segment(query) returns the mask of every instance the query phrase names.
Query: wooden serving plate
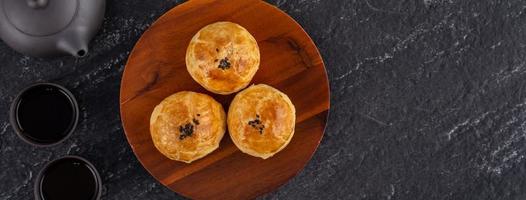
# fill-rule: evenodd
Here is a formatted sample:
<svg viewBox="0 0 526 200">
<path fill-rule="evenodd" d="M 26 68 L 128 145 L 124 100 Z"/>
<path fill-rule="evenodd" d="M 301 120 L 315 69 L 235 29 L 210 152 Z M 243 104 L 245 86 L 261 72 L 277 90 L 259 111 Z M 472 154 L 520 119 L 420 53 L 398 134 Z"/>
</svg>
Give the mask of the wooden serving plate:
<svg viewBox="0 0 526 200">
<path fill-rule="evenodd" d="M 286 14 L 277 8 L 263 1 L 257 0 L 191 0 L 172 9 L 157 20 L 141 37 L 131 53 L 122 78 L 120 94 L 120 107 L 122 123 L 129 143 L 140 162 L 158 181 L 179 194 L 196 199 L 240 199 L 253 198 L 275 189 L 297 174 L 308 162 L 318 146 L 323 135 L 330 103 L 328 79 L 322 59 L 314 43 L 302 27 Z M 217 21 L 232 21 L 245 27 L 256 39 L 260 48 L 261 58 L 260 68 L 254 78 L 253 83 L 265 83 L 277 88 L 289 96 L 297 110 L 297 119 L 296 130 L 291 142 L 284 150 L 266 160 L 250 156 L 239 151 L 226 133 L 218 149 L 209 155 L 190 164 L 170 160 L 162 155 L 153 145 L 149 131 L 149 121 L 152 109 L 166 97 L 179 91 L 186 90 L 209 94 L 223 104 L 226 111 L 234 95 L 218 95 L 208 92 L 191 78 L 185 67 L 185 55 L 187 46 L 192 37 L 200 28 Z"/>
</svg>

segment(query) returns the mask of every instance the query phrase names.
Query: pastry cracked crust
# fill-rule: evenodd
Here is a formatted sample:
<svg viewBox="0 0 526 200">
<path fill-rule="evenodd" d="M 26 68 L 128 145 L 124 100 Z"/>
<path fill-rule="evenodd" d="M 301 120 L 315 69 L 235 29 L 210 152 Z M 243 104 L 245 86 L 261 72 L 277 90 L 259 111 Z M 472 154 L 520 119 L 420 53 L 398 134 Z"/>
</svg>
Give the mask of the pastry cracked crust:
<svg viewBox="0 0 526 200">
<path fill-rule="evenodd" d="M 154 145 L 161 153 L 170 159 L 189 163 L 203 157 L 217 149 L 226 129 L 226 117 L 222 106 L 210 96 L 204 94 L 186 91 L 182 91 L 174 94 L 168 97 L 155 107 L 150 118 L 150 131 Z M 190 133 L 192 134 L 184 135 Z"/>
<path fill-rule="evenodd" d="M 255 39 L 246 29 L 236 23 L 228 22 L 217 22 L 206 26 L 197 32 L 191 40 L 187 49 L 186 56 L 186 63 L 187 69 L 193 79 L 206 89 L 214 93 L 226 95 L 236 92 L 244 88 L 248 85 L 259 68 L 260 60 L 260 55 L 259 48 Z"/>
<path fill-rule="evenodd" d="M 229 108 L 227 120 L 228 128 L 230 136 L 234 143 L 241 151 L 250 155 L 265 159 L 272 156 L 286 147 L 291 140 L 294 134 L 296 115 L 294 106 L 287 95 L 272 87 L 264 84 L 260 84 L 251 86 L 237 94 L 233 100 Z"/>
</svg>

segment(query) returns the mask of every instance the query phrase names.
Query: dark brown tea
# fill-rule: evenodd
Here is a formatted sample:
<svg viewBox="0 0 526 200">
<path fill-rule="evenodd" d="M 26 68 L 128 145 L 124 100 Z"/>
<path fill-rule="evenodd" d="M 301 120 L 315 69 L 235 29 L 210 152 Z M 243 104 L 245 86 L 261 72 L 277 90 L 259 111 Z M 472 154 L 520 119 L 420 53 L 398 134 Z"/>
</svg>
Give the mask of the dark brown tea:
<svg viewBox="0 0 526 200">
<path fill-rule="evenodd" d="M 98 182 L 96 173 L 92 167 L 82 160 L 74 158 L 65 158 L 54 162 L 43 171 L 41 176 L 39 192 L 41 200 L 93 200 L 97 198 L 99 184 Z"/>
<path fill-rule="evenodd" d="M 41 84 L 30 88 L 21 94 L 17 103 L 15 112 L 16 124 L 17 124 L 22 136 L 31 141 L 40 144 L 51 144 L 59 141 L 66 137 L 74 126 L 76 118 L 75 104 L 67 92 L 57 86 L 45 84 Z"/>
</svg>

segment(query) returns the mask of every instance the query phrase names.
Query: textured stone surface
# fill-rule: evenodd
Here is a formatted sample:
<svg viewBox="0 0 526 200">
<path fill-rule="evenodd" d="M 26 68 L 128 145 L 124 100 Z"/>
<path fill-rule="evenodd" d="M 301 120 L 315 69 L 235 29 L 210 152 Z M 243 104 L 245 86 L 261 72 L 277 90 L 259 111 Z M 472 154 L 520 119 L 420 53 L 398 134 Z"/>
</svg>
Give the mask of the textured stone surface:
<svg viewBox="0 0 526 200">
<path fill-rule="evenodd" d="M 304 170 L 287 184 L 263 199 L 526 199 L 526 96 L 522 94 L 526 89 L 526 2 L 519 0 L 486 1 L 474 0 L 418 0 L 412 1 L 364 0 L 272 0 L 271 3 L 281 8 L 302 24 L 318 46 L 324 58 L 330 78 L 332 94 L 330 119 L 325 136 L 316 154 Z M 68 154 L 82 155 L 92 161 L 102 174 L 104 184 L 103 199 L 172 199 L 182 198 L 156 182 L 140 165 L 129 148 L 120 125 L 118 99 L 120 77 L 129 52 L 142 32 L 161 14 L 183 1 L 153 0 L 109 0 L 106 17 L 102 30 L 91 43 L 91 52 L 88 57 L 78 60 L 68 57 L 53 59 L 37 59 L 17 54 L 0 42 L 0 110 L 4 113 L 0 118 L 0 199 L 32 199 L 33 178 L 47 161 Z M 7 114 L 10 103 L 18 91 L 36 81 L 50 81 L 66 85 L 77 97 L 81 106 L 80 124 L 73 136 L 61 145 L 49 148 L 34 148 L 24 143 L 16 137 L 9 124 Z"/>
</svg>

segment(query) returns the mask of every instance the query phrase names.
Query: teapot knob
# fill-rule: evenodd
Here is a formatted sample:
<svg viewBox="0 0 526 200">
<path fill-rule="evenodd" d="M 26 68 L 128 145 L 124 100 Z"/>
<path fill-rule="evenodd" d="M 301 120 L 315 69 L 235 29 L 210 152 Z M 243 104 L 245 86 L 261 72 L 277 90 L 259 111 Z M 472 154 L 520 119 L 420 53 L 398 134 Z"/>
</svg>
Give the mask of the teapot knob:
<svg viewBox="0 0 526 200">
<path fill-rule="evenodd" d="M 45 8 L 48 4 L 49 0 L 27 0 L 27 5 L 32 8 L 35 9 L 40 9 Z"/>
</svg>

